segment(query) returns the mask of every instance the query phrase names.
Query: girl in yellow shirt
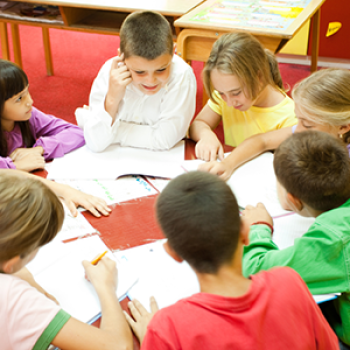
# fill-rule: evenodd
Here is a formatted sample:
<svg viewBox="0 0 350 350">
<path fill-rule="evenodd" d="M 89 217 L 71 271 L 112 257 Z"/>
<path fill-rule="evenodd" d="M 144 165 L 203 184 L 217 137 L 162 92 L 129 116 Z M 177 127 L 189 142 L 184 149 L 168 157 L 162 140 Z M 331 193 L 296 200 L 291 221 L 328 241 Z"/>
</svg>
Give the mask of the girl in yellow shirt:
<svg viewBox="0 0 350 350">
<path fill-rule="evenodd" d="M 231 33 L 223 35 L 214 45 L 209 58 L 205 65 L 203 72 L 204 85 L 210 100 L 198 115 L 190 128 L 190 137 L 197 142 L 196 149 L 196 156 L 206 161 L 217 160 L 217 155 L 221 161 L 224 153 L 222 145 L 213 131 L 222 119 L 223 123 L 226 144 L 236 147 L 247 138 L 253 135 L 283 128 L 297 124 L 294 112 L 294 102 L 285 93 L 277 62 L 273 54 L 263 48 L 259 41 L 249 34 L 245 33 Z"/>
</svg>

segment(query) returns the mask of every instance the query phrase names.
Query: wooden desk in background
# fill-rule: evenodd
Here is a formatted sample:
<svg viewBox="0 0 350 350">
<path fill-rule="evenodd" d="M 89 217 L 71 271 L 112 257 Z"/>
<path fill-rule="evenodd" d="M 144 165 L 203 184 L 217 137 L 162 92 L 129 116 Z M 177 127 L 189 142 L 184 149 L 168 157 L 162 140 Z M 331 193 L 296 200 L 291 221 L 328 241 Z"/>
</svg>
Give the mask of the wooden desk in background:
<svg viewBox="0 0 350 350">
<path fill-rule="evenodd" d="M 263 18 L 263 16 L 272 18 L 283 10 L 282 5 L 285 1 L 271 1 L 267 0 L 261 1 L 254 0 L 237 2 L 237 4 L 232 3 L 225 9 L 226 4 L 230 1 L 216 0 L 208 0 L 174 22 L 175 27 L 179 27 L 181 30 L 177 40 L 177 54 L 187 61 L 192 61 L 192 60 L 205 62 L 209 56 L 213 43 L 222 35 L 229 32 L 240 31 L 247 31 L 256 37 L 263 45 L 274 53 L 278 53 L 289 40 L 292 39 L 302 26 L 311 18 L 313 19 L 312 42 L 312 59 L 311 72 L 316 71 L 317 64 L 319 36 L 320 8 L 325 0 L 309 0 L 307 5 L 304 9 L 300 8 L 296 8 L 299 13 L 287 28 L 268 28 L 268 26 L 249 26 L 249 20 L 254 20 L 258 22 L 257 18 Z M 255 1 L 258 5 L 254 11 L 262 8 L 262 13 L 247 19 L 245 24 L 238 20 L 235 23 L 235 18 L 244 7 L 251 6 Z M 291 2 L 289 6 L 293 6 Z M 288 18 L 288 11 L 286 15 Z"/>
<path fill-rule="evenodd" d="M 13 18 L 6 16 L 0 12 L 0 29 L 2 52 L 2 58 L 10 60 L 7 27 L 7 23 L 11 23 L 11 28 L 13 44 L 14 58 L 15 63 L 22 67 L 22 59 L 21 54 L 18 24 L 37 26 L 42 27 L 47 74 L 54 75 L 51 52 L 48 28 L 52 28 L 104 34 L 119 35 L 120 27 L 126 16 L 132 12 L 142 10 L 149 10 L 156 11 L 167 17 L 171 24 L 178 18 L 202 2 L 204 0 L 101 0 L 16 0 L 16 2 L 27 4 L 36 4 L 58 6 L 63 20 L 45 21 L 39 17 L 35 17 L 17 16 L 17 18 Z"/>
</svg>

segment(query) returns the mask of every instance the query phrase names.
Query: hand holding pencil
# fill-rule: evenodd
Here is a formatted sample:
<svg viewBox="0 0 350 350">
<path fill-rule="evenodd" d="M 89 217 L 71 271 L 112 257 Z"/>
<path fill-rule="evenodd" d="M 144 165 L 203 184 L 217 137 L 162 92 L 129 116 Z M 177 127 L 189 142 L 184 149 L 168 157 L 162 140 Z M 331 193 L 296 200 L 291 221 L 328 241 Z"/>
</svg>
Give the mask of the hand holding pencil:
<svg viewBox="0 0 350 350">
<path fill-rule="evenodd" d="M 117 270 L 115 261 L 105 256 L 107 251 L 101 254 L 93 260 L 91 261 L 84 260 L 82 263 L 84 267 L 86 275 L 88 279 L 93 285 L 98 293 L 106 289 L 113 288 L 115 291 L 117 287 Z"/>
</svg>

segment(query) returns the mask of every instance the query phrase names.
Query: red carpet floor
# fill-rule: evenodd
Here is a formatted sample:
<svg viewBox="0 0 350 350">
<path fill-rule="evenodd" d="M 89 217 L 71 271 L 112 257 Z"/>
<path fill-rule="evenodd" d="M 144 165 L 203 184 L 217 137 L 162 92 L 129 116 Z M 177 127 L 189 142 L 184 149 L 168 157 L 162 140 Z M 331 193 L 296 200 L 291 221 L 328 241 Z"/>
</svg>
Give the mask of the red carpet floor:
<svg viewBox="0 0 350 350">
<path fill-rule="evenodd" d="M 30 91 L 34 100 L 34 105 L 45 112 L 75 123 L 74 111 L 78 107 L 88 103 L 89 92 L 93 81 L 103 63 L 109 58 L 117 54 L 117 50 L 119 46 L 119 37 L 117 36 L 84 33 L 54 29 L 50 29 L 50 35 L 54 69 L 54 76 L 50 77 L 46 76 L 46 70 L 41 32 L 41 28 L 25 26 L 20 26 L 20 31 L 23 67 L 29 78 L 30 86 Z M 311 74 L 309 67 L 296 65 L 280 64 L 281 73 L 285 83 L 292 88 L 296 82 Z M 193 67 L 198 81 L 197 106 L 197 113 L 202 105 L 202 85 L 200 75 L 204 63 L 193 62 Z"/>
</svg>

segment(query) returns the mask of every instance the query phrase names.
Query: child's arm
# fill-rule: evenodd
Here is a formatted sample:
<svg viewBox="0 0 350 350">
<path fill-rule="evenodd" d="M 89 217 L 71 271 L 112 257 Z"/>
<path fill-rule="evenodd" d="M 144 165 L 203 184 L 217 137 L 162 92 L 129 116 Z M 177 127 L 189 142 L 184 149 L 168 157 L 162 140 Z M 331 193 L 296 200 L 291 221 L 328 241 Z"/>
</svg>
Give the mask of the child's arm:
<svg viewBox="0 0 350 350">
<path fill-rule="evenodd" d="M 231 154 L 221 162 L 214 161 L 199 165 L 198 170 L 205 171 L 219 176 L 225 181 L 229 179 L 235 170 L 245 163 L 263 153 L 270 150 L 274 150 L 287 138 L 292 135 L 292 127 L 288 127 L 277 130 L 252 136 L 244 141 L 230 153 Z"/>
<path fill-rule="evenodd" d="M 124 53 L 119 58 L 119 56 L 113 59 L 109 77 L 108 91 L 107 92 L 104 103 L 105 109 L 110 115 L 112 119 L 112 124 L 114 123 L 118 110 L 120 103 L 124 97 L 126 88 L 126 86 L 132 82 L 131 74 L 124 62 Z"/>
<path fill-rule="evenodd" d="M 42 155 L 46 160 L 60 157 L 69 152 L 84 145 L 85 143 L 83 132 L 78 126 L 69 123 L 59 118 L 44 113 L 34 108 L 33 109 L 32 116 L 29 121 L 36 141 L 33 147 L 42 147 L 43 151 Z M 22 153 L 30 152 L 29 149 L 20 149 Z"/>
<path fill-rule="evenodd" d="M 343 243 L 341 239 L 327 228 L 315 223 L 309 229 L 301 238 L 295 239 L 293 246 L 280 250 L 272 240 L 271 229 L 266 225 L 262 224 L 250 226 L 252 223 L 264 221 L 271 223 L 271 218 L 261 202 L 257 207 L 249 206 L 243 212 L 241 218 L 250 227 L 249 240 L 249 245 L 244 247 L 243 260 L 243 273 L 245 277 L 263 270 L 267 270 L 276 266 L 289 266 L 299 273 L 308 286 L 312 294 L 324 294 L 337 292 L 341 291 L 343 281 L 347 279 L 347 274 L 345 269 L 341 268 L 342 264 L 339 260 L 343 253 Z"/>
<path fill-rule="evenodd" d="M 111 349 L 115 350 L 120 349 L 133 349 L 132 335 L 121 308 L 116 295 L 117 277 L 115 262 L 105 257 L 95 266 L 85 260 L 83 264 L 88 277 L 97 292 L 101 305 L 102 315 L 100 329 L 87 325 L 71 317 L 54 338 L 52 344 L 62 349 L 75 350 L 103 350 Z"/>
<path fill-rule="evenodd" d="M 73 216 L 78 215 L 76 207 L 80 206 L 91 212 L 94 216 L 101 217 L 100 213 L 106 216 L 110 213 L 111 210 L 103 199 L 93 196 L 77 190 L 67 185 L 60 184 L 53 181 L 48 180 L 41 177 L 26 173 L 27 172 L 17 171 L 18 176 L 29 177 L 33 178 L 44 183 L 59 197 L 63 200 L 69 209 Z M 9 169 L 0 169 L 0 174 L 5 171 L 9 171 Z"/>
<path fill-rule="evenodd" d="M 195 149 L 196 157 L 203 160 L 208 161 L 215 161 L 218 156 L 220 160 L 224 160 L 224 152 L 223 147 L 221 143 L 218 139 L 216 135 L 213 131 L 217 126 L 221 120 L 221 116 L 215 112 L 206 104 L 202 110 L 198 115 L 190 127 L 189 132 L 190 138 L 197 142 Z"/>
</svg>

